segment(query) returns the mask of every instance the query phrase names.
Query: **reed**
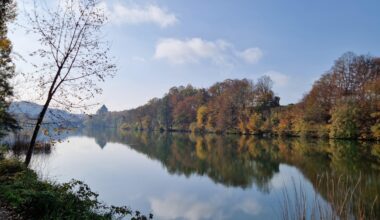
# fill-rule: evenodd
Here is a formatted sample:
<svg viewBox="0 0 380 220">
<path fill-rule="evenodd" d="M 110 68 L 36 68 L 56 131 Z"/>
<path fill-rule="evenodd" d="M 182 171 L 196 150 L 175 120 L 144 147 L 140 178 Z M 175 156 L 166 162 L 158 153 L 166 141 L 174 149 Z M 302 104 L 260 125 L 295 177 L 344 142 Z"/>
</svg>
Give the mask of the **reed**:
<svg viewBox="0 0 380 220">
<path fill-rule="evenodd" d="M 13 141 L 10 145 L 11 152 L 15 155 L 25 155 L 29 147 L 30 141 L 30 135 L 18 133 L 14 135 Z M 52 144 L 50 142 L 38 141 L 35 147 L 34 153 L 37 154 L 47 154 L 51 153 L 52 148 Z"/>
<path fill-rule="evenodd" d="M 331 220 L 360 219 L 379 219 L 379 210 L 376 209 L 379 208 L 378 195 L 373 195 L 372 199 L 368 200 L 362 195 L 368 194 L 365 183 L 363 181 L 361 175 L 355 177 L 348 175 L 341 175 L 337 176 L 333 174 L 324 174 L 317 177 L 314 185 L 316 189 L 313 195 L 309 196 L 303 184 L 293 179 L 290 187 L 285 187 L 282 192 L 281 205 L 281 218 L 285 220 L 306 220 L 304 219 L 318 220 L 333 219 Z"/>
</svg>

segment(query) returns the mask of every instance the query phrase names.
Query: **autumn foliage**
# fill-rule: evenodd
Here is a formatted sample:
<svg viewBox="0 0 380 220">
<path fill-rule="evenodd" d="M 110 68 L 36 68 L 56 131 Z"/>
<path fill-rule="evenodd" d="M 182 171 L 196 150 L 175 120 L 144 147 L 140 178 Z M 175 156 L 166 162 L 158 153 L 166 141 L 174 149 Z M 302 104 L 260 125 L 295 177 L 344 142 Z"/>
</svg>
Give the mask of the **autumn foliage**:
<svg viewBox="0 0 380 220">
<path fill-rule="evenodd" d="M 183 131 L 223 133 L 250 134 L 265 136 L 290 136 L 323 137 L 353 139 L 380 139 L 380 59 L 365 55 L 356 55 L 348 51 L 335 61 L 331 69 L 324 74 L 313 85 L 310 92 L 298 103 L 285 106 L 279 104 L 280 98 L 273 93 L 271 79 L 266 76 L 260 78 L 256 81 L 231 79 L 216 83 L 207 89 L 197 89 L 190 85 L 171 88 L 163 98 L 157 98 L 153 99 L 143 106 L 134 109 L 121 112 L 112 112 L 102 116 L 96 115 L 88 122 L 92 125 L 101 125 L 100 121 L 106 122 L 108 126 L 114 126 L 126 129 L 171 131 Z"/>
</svg>

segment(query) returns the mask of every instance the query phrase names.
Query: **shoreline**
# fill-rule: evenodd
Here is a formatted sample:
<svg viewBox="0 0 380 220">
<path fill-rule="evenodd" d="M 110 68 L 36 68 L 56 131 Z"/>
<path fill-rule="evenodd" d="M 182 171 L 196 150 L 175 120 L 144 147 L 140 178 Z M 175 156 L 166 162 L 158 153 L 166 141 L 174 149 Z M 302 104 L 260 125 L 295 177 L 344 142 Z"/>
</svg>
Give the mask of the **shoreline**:
<svg viewBox="0 0 380 220">
<path fill-rule="evenodd" d="M 224 132 L 202 131 L 194 131 L 183 129 L 172 129 L 168 130 L 162 129 L 142 129 L 134 128 L 136 129 L 130 128 L 130 129 L 111 127 L 114 129 L 120 129 L 124 131 L 147 132 L 171 133 L 185 133 L 189 134 L 206 135 L 211 134 L 224 136 L 223 135 L 251 136 L 262 138 L 297 138 L 316 139 L 321 140 L 354 141 L 376 142 L 380 142 L 380 140 L 365 138 L 336 138 L 325 136 L 327 137 L 322 137 L 314 135 L 310 136 L 306 135 L 307 136 L 297 135 L 292 135 L 288 134 L 280 135 L 276 133 L 272 133 L 268 132 L 260 134 L 247 133 L 235 132 Z"/>
</svg>

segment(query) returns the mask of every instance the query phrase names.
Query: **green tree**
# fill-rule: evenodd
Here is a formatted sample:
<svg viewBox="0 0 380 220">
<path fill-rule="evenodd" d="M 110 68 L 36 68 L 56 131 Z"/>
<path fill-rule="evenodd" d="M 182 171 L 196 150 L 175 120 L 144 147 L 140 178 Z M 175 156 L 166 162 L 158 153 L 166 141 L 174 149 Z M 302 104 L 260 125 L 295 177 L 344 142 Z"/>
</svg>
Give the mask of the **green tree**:
<svg viewBox="0 0 380 220">
<path fill-rule="evenodd" d="M 13 95 L 13 91 L 9 81 L 15 74 L 15 69 L 14 65 L 10 56 L 12 49 L 12 45 L 11 41 L 7 37 L 7 31 L 8 33 L 7 24 L 12 21 L 13 21 L 16 15 L 15 9 L 15 2 L 12 0 L 2 0 L 0 3 L 0 136 L 4 135 L 7 132 L 13 130 L 17 128 L 17 123 L 7 111 L 9 104 L 9 98 Z"/>
</svg>

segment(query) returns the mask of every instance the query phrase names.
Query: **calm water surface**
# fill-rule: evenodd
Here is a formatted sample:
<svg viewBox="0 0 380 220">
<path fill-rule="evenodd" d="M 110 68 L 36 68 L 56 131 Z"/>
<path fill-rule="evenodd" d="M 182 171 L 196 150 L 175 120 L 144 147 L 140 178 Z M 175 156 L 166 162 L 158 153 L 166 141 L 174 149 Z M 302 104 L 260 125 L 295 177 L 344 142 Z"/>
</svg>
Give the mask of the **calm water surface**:
<svg viewBox="0 0 380 220">
<path fill-rule="evenodd" d="M 364 144 L 353 142 L 339 142 L 295 139 L 289 140 L 264 140 L 251 137 L 206 135 L 145 133 L 88 129 L 79 134 L 70 136 L 63 142 L 56 145 L 50 154 L 35 154 L 32 167 L 43 177 L 60 182 L 69 182 L 72 178 L 83 180 L 91 186 L 92 190 L 100 193 L 100 199 L 108 204 L 127 205 L 144 213 L 153 213 L 156 219 L 276 219 L 281 218 L 284 190 L 291 189 L 295 182 L 301 185 L 308 198 L 318 197 L 323 203 L 328 201 L 323 189 L 314 184 L 318 175 L 326 173 L 331 174 L 349 174 L 355 177 L 360 176 L 371 191 L 364 196 L 379 196 L 380 184 L 380 146 L 372 143 Z"/>
</svg>

